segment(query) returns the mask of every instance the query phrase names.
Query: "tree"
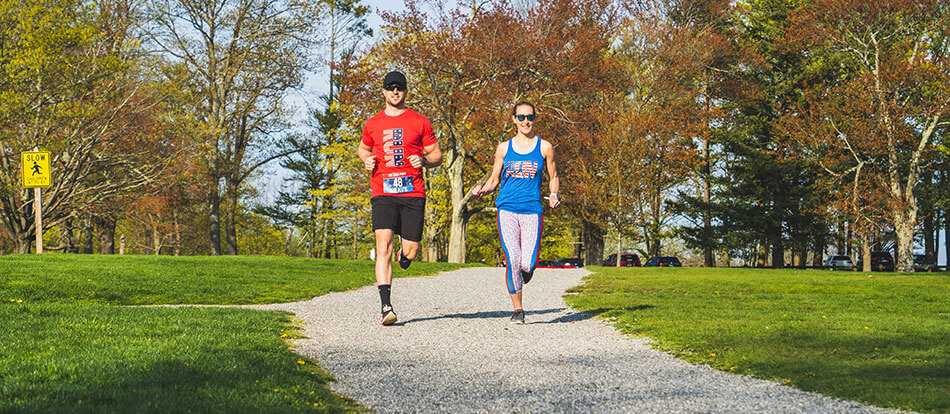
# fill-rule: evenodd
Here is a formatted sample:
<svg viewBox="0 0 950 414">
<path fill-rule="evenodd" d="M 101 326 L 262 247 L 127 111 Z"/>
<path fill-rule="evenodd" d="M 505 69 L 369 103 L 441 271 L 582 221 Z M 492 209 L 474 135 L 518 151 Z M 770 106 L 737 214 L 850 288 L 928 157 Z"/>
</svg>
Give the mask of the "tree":
<svg viewBox="0 0 950 414">
<path fill-rule="evenodd" d="M 248 177 L 268 162 L 287 155 L 289 151 L 275 151 L 277 137 L 287 126 L 283 98 L 288 91 L 301 85 L 303 71 L 310 66 L 309 48 L 316 20 L 316 5 L 295 0 L 156 0 L 147 4 L 150 23 L 148 31 L 150 40 L 172 63 L 188 73 L 190 82 L 181 85 L 193 98 L 194 111 L 202 125 L 200 136 L 205 165 L 209 221 L 209 235 L 213 255 L 222 254 L 220 225 L 221 201 L 226 203 L 224 222 L 227 254 L 237 254 L 237 240 L 233 213 L 237 210 L 241 187 Z"/>
<path fill-rule="evenodd" d="M 28 253 L 35 228 L 30 191 L 19 189 L 19 152 L 38 147 L 52 151 L 53 185 L 43 191 L 44 228 L 60 226 L 86 212 L 102 206 L 118 197 L 143 188 L 154 180 L 167 160 L 176 156 L 170 141 L 161 139 L 161 123 L 155 110 L 156 100 L 148 83 L 141 78 L 140 57 L 130 36 L 132 23 L 129 5 L 121 2 L 98 3 L 95 8 L 81 2 L 62 0 L 49 3 L 5 3 L 1 5 L 0 87 L 4 92 L 0 101 L 0 144 L 4 151 L 0 157 L 0 221 L 18 253 Z"/>
<path fill-rule="evenodd" d="M 735 72 L 730 88 L 721 88 L 719 97 L 728 113 L 721 127 L 716 128 L 716 135 L 728 157 L 728 171 L 724 174 L 721 198 L 731 208 L 720 208 L 722 231 L 734 240 L 744 240 L 744 245 L 757 247 L 754 256 L 758 266 L 784 267 L 787 247 L 796 252 L 811 244 L 827 231 L 819 227 L 805 227 L 802 223 L 824 223 L 818 216 L 813 169 L 800 160 L 784 158 L 778 154 L 783 148 L 781 132 L 777 128 L 781 116 L 803 99 L 799 86 L 803 81 L 828 76 L 834 71 L 808 68 L 807 54 L 783 49 L 780 44 L 790 23 L 789 15 L 802 2 L 781 0 L 751 0 L 738 4 L 732 20 L 739 57 L 731 66 Z"/>
<path fill-rule="evenodd" d="M 869 183 L 855 183 L 855 187 L 871 187 L 886 195 L 884 199 L 897 239 L 897 271 L 913 272 L 913 245 L 919 210 L 918 193 L 922 172 L 935 151 L 938 130 L 947 127 L 950 107 L 950 56 L 947 49 L 950 19 L 946 4 L 936 0 L 887 0 L 872 2 L 844 0 L 818 0 L 800 9 L 795 19 L 793 47 L 814 46 L 828 55 L 839 55 L 850 70 L 844 77 L 809 86 L 814 99 L 801 109 L 806 115 L 788 122 L 798 133 L 794 134 L 795 141 L 808 151 L 806 157 L 823 168 L 827 175 L 850 174 Z M 802 135 L 805 131 L 816 132 L 822 129 L 823 134 L 813 138 Z"/>
<path fill-rule="evenodd" d="M 320 2 L 323 7 L 324 19 L 327 23 L 323 37 L 329 53 L 326 63 L 329 73 L 329 92 L 319 98 L 321 106 L 310 110 L 310 116 L 313 132 L 310 137 L 298 136 L 289 137 L 282 145 L 293 152 L 280 163 L 282 167 L 293 173 L 286 181 L 294 188 L 289 191 L 280 191 L 274 206 L 257 208 L 268 216 L 283 223 L 291 229 L 298 228 L 303 229 L 309 248 L 307 252 L 308 257 L 330 257 L 330 252 L 336 244 L 344 242 L 339 236 L 338 232 L 342 217 L 352 211 L 341 208 L 339 198 L 345 190 L 337 181 L 341 164 L 350 158 L 349 154 L 340 154 L 332 148 L 343 143 L 343 121 L 337 96 L 340 87 L 346 84 L 340 80 L 347 74 L 337 75 L 337 61 L 349 59 L 363 38 L 372 35 L 372 30 L 367 27 L 366 18 L 369 8 L 353 0 L 325 0 Z"/>
</svg>

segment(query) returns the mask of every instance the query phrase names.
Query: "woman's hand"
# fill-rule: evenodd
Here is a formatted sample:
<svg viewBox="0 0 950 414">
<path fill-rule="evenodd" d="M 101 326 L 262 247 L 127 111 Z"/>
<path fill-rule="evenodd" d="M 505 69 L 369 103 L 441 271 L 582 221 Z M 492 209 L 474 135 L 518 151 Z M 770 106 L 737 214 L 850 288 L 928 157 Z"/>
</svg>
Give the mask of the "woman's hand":
<svg viewBox="0 0 950 414">
<path fill-rule="evenodd" d="M 484 191 L 483 186 L 479 185 L 477 185 L 472 188 L 471 193 L 473 195 L 479 197 L 483 196 L 483 195 L 488 192 L 482 192 Z"/>
<path fill-rule="evenodd" d="M 560 205 L 560 201 L 559 197 L 557 193 L 551 193 L 549 197 L 545 197 L 549 200 L 549 204 L 551 208 L 554 208 Z"/>
</svg>

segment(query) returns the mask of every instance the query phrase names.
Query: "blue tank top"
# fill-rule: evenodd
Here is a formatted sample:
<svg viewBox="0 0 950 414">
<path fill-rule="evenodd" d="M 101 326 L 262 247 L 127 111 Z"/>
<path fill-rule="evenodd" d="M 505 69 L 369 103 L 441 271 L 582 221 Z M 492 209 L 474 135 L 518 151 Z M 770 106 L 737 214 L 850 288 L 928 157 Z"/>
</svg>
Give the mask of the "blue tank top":
<svg viewBox="0 0 950 414">
<path fill-rule="evenodd" d="M 542 171 L 545 165 L 543 156 L 540 149 L 541 139 L 537 136 L 533 150 L 526 154 L 517 153 L 514 148 L 513 138 L 509 140 L 508 150 L 504 158 L 504 167 L 501 174 L 499 194 L 495 202 L 497 209 L 522 214 L 543 214 L 540 191 L 542 180 Z"/>
</svg>

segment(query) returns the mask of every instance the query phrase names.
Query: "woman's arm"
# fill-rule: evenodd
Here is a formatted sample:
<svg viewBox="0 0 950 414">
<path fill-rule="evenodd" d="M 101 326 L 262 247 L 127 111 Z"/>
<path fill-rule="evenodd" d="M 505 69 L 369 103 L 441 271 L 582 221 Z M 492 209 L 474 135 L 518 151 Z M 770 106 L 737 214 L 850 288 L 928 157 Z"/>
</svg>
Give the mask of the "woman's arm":
<svg viewBox="0 0 950 414">
<path fill-rule="evenodd" d="M 541 150 L 542 154 L 545 158 L 546 166 L 549 177 L 549 189 L 550 193 L 549 200 L 549 204 L 552 208 L 556 207 L 561 203 L 558 195 L 559 187 L 559 180 L 556 169 L 555 154 L 553 147 L 548 141 L 542 139 L 541 146 Z"/>
<path fill-rule="evenodd" d="M 491 175 L 487 181 L 481 186 L 477 185 L 472 188 L 472 194 L 476 196 L 482 196 L 491 192 L 497 187 L 500 181 L 500 177 L 501 171 L 504 165 L 504 160 L 507 150 L 506 141 L 497 145 L 496 149 L 494 162 Z"/>
</svg>

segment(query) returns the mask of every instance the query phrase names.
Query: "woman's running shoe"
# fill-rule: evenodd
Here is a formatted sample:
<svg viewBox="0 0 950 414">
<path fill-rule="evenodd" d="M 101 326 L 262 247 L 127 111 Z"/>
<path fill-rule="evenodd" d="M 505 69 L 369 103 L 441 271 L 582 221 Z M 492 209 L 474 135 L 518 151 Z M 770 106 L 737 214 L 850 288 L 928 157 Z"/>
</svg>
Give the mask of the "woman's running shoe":
<svg viewBox="0 0 950 414">
<path fill-rule="evenodd" d="M 519 309 L 513 311 L 510 321 L 510 323 L 515 324 L 524 324 L 525 322 L 525 313 L 523 309 Z"/>
</svg>

